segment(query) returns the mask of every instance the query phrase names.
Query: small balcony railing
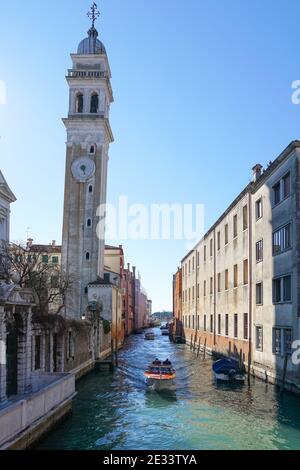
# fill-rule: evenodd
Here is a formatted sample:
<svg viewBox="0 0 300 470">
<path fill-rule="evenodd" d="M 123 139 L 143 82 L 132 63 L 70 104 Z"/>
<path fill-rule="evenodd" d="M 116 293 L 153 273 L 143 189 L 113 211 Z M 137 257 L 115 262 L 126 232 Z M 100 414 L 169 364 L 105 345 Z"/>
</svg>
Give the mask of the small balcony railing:
<svg viewBox="0 0 300 470">
<path fill-rule="evenodd" d="M 100 71 L 86 70 L 79 70 L 69 69 L 68 72 L 68 78 L 109 78 L 107 72 Z"/>
</svg>

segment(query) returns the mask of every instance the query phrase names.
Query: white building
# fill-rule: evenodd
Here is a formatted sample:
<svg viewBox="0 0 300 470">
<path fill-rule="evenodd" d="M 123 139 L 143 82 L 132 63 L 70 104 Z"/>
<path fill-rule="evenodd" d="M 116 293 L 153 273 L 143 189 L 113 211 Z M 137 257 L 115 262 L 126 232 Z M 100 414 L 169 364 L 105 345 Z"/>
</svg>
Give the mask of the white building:
<svg viewBox="0 0 300 470">
<path fill-rule="evenodd" d="M 296 141 L 291 143 L 264 172 L 260 164 L 253 167 L 253 180 L 237 197 L 195 247 L 182 261 L 182 302 L 183 324 L 187 341 L 194 341 L 206 344 L 209 349 L 224 354 L 234 354 L 240 357 L 246 364 L 250 364 L 252 373 L 274 382 L 282 381 L 285 360 L 287 356 L 287 386 L 300 392 L 300 367 L 292 361 L 293 341 L 300 339 L 300 302 L 299 291 L 300 275 L 299 240 L 300 218 L 299 205 L 300 197 L 299 180 L 300 142 Z"/>
<path fill-rule="evenodd" d="M 10 204 L 16 201 L 16 198 L 11 190 L 8 185 L 0 169 L 0 240 L 9 241 L 10 233 Z"/>
</svg>

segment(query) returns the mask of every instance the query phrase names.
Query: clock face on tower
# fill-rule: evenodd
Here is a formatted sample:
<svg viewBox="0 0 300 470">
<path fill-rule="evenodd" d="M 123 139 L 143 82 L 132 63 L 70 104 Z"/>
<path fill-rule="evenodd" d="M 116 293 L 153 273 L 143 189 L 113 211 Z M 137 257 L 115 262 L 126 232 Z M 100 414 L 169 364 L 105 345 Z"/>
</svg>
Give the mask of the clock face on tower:
<svg viewBox="0 0 300 470">
<path fill-rule="evenodd" d="M 83 157 L 75 159 L 72 165 L 72 172 L 73 176 L 77 181 L 82 182 L 88 181 L 94 174 L 95 172 L 95 164 L 93 160 L 87 157 Z"/>
</svg>

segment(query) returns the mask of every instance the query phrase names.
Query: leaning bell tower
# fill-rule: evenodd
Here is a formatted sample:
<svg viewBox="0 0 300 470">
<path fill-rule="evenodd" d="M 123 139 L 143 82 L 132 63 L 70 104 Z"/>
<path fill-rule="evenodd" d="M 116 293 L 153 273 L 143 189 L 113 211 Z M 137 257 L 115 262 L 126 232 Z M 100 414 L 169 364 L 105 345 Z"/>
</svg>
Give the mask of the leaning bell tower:
<svg viewBox="0 0 300 470">
<path fill-rule="evenodd" d="M 108 158 L 109 146 L 113 139 L 109 119 L 110 105 L 113 101 L 113 95 L 110 81 L 111 75 L 109 63 L 105 47 L 98 38 L 98 32 L 94 25 L 99 13 L 95 2 L 88 14 L 92 22 L 87 37 L 80 42 L 77 53 L 71 55 L 73 65 L 66 76 L 69 89 L 69 110 L 68 117 L 63 120 L 67 132 L 64 205 L 62 247 L 62 264 L 64 272 L 69 276 L 72 282 L 72 286 L 66 298 L 66 317 L 80 319 L 85 313 L 88 302 L 88 285 L 103 276 L 104 260 L 104 230 L 97 214 L 98 207 L 106 203 Z"/>
</svg>

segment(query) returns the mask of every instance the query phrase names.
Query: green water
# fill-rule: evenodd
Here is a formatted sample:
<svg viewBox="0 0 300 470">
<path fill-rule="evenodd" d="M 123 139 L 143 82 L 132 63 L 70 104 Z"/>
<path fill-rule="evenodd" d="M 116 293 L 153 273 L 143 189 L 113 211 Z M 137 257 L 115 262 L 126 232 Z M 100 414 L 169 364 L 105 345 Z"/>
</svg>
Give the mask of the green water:
<svg viewBox="0 0 300 470">
<path fill-rule="evenodd" d="M 168 337 L 162 337 L 157 329 L 155 342 L 143 340 L 143 336 L 135 336 L 128 339 L 125 347 L 119 354 L 119 369 L 113 373 L 92 373 L 78 383 L 78 395 L 74 402 L 73 416 L 56 430 L 40 445 L 38 449 L 48 449 L 143 450 L 252 449 L 300 449 L 300 399 L 286 393 L 280 397 L 275 387 L 254 379 L 250 388 L 246 385 L 235 387 L 226 385 L 220 386 L 214 383 L 211 372 L 211 359 L 198 358 L 185 346 L 180 346 L 170 343 Z M 163 359 L 170 358 L 174 363 L 177 373 L 175 392 L 161 393 L 147 390 L 144 380 L 143 372 L 146 365 L 156 357 Z"/>
</svg>

